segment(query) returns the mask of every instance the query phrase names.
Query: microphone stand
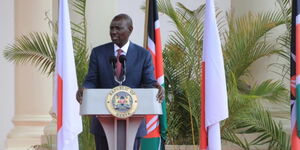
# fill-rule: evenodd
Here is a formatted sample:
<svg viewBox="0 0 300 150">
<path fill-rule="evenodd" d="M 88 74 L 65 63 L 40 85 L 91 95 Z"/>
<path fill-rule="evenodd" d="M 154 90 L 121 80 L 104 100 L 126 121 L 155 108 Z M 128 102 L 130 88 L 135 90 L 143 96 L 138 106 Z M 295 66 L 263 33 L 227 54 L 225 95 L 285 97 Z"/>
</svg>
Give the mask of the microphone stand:
<svg viewBox="0 0 300 150">
<path fill-rule="evenodd" d="M 112 66 L 114 79 L 119 85 L 123 85 L 122 84 L 126 79 L 126 57 L 125 55 L 121 55 L 119 58 L 119 60 L 122 65 L 122 75 L 120 79 L 116 76 L 116 66 L 117 60 L 116 56 L 111 56 L 109 62 L 110 60 L 110 62 Z"/>
<path fill-rule="evenodd" d="M 126 56 L 124 55 L 120 55 L 119 58 L 119 60 L 122 65 L 122 74 L 121 79 L 123 80 L 118 79 L 114 74 L 114 78 L 117 83 L 119 83 L 119 85 L 123 85 L 122 84 L 126 79 Z"/>
<path fill-rule="evenodd" d="M 121 84 L 126 80 L 122 80 L 122 81 L 117 78 L 116 73 L 116 66 L 117 60 L 116 56 L 111 56 L 109 62 L 111 63 L 113 72 L 114 79 L 119 85 L 123 85 Z"/>
</svg>

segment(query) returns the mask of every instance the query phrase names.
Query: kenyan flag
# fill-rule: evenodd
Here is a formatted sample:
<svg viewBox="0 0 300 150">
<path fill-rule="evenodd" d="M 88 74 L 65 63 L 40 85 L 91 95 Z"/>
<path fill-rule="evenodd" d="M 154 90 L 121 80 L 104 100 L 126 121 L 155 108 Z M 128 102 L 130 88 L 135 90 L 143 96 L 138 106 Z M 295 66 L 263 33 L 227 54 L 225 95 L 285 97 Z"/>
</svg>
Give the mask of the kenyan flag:
<svg viewBox="0 0 300 150">
<path fill-rule="evenodd" d="M 149 50 L 152 55 L 152 60 L 153 60 L 155 76 L 157 80 L 160 85 L 164 86 L 164 80 L 163 63 L 162 50 L 160 32 L 160 27 L 158 17 L 157 7 L 157 3 L 156 0 L 148 0 L 147 2 L 146 21 L 147 23 L 148 21 L 147 27 L 147 31 L 145 37 L 146 46 L 145 47 Z M 150 115 L 146 116 L 146 121 L 147 135 L 143 138 L 141 142 L 141 146 L 142 150 L 159 150 L 164 149 L 164 142 L 166 138 L 167 123 L 166 110 L 166 103 L 164 100 L 162 104 L 163 115 L 157 116 L 159 115 Z"/>
<path fill-rule="evenodd" d="M 290 87 L 291 95 L 291 107 L 292 113 L 291 111 L 292 141 L 292 150 L 299 150 L 300 148 L 300 137 L 299 139 L 300 131 L 300 101 L 299 103 L 300 97 L 300 75 L 300 29 L 300 13 L 299 0 L 293 0 L 292 17 L 292 21 L 291 42 L 291 55 L 290 59 L 291 69 L 291 89 Z"/>
</svg>

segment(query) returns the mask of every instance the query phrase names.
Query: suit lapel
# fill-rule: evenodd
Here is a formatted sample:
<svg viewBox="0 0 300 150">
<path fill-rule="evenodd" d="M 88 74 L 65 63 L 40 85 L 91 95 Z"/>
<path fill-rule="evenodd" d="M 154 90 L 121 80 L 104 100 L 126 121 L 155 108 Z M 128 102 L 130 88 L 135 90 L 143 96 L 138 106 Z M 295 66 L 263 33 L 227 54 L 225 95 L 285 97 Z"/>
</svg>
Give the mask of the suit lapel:
<svg viewBox="0 0 300 150">
<path fill-rule="evenodd" d="M 108 50 L 109 48 L 109 54 L 108 52 L 109 55 L 109 59 L 110 57 L 110 56 L 114 56 L 114 44 L 112 43 L 110 44 Z"/>
<path fill-rule="evenodd" d="M 107 66 L 107 70 L 109 70 L 109 75 L 110 79 L 115 87 L 116 86 L 118 85 L 116 81 L 115 83 L 113 72 L 112 65 L 111 67 L 110 60 L 111 56 L 114 56 L 114 44 L 112 43 L 108 45 L 107 51 L 106 55 L 107 54 L 106 58 L 108 59 L 106 60 Z"/>
<path fill-rule="evenodd" d="M 127 66 L 127 70 L 126 72 L 130 71 L 132 67 L 133 65 L 134 67 L 134 59 L 135 59 L 137 54 L 136 49 L 135 50 L 133 43 L 132 45 L 131 41 L 126 55 L 127 62 L 126 66 L 127 64 L 126 68 Z M 127 73 L 126 74 L 127 76 Z"/>
</svg>

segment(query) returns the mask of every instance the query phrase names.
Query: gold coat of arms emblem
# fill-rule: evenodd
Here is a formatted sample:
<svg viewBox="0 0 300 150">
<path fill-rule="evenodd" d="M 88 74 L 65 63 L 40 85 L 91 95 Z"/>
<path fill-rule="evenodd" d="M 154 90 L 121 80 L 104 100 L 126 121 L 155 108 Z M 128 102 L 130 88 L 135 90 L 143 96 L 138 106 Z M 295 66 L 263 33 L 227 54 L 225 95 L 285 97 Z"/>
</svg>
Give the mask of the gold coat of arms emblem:
<svg viewBox="0 0 300 150">
<path fill-rule="evenodd" d="M 106 101 L 106 106 L 109 112 L 114 116 L 118 118 L 127 118 L 134 114 L 135 110 L 136 111 L 138 104 L 138 99 L 136 93 L 130 88 L 126 86 L 117 86 L 111 90 L 107 96 Z"/>
</svg>

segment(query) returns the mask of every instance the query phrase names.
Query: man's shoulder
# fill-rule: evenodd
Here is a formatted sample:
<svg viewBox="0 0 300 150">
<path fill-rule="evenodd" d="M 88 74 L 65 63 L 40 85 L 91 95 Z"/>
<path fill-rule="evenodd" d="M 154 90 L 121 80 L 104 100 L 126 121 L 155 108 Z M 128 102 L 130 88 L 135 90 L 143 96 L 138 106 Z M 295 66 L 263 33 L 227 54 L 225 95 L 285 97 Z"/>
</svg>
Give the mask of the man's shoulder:
<svg viewBox="0 0 300 150">
<path fill-rule="evenodd" d="M 139 45 L 132 42 L 130 42 L 132 48 L 138 51 L 139 52 L 143 53 L 146 54 L 144 53 L 149 53 L 149 51 L 143 47 Z"/>
<path fill-rule="evenodd" d="M 108 48 L 113 47 L 113 43 L 112 42 L 108 42 L 110 43 L 106 43 L 95 47 L 92 49 L 98 49 L 96 50 L 100 49 L 104 49 Z"/>
<path fill-rule="evenodd" d="M 105 54 L 111 52 L 108 50 L 113 50 L 113 44 L 111 41 L 110 43 L 106 43 L 95 47 L 92 49 L 92 53 L 96 53 L 97 55 L 100 54 L 100 55 Z"/>
<path fill-rule="evenodd" d="M 132 48 L 147 50 L 145 48 L 137 44 L 130 41 L 130 46 L 134 47 Z"/>
</svg>

